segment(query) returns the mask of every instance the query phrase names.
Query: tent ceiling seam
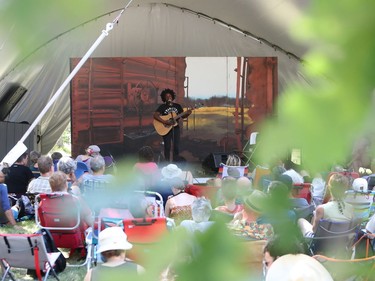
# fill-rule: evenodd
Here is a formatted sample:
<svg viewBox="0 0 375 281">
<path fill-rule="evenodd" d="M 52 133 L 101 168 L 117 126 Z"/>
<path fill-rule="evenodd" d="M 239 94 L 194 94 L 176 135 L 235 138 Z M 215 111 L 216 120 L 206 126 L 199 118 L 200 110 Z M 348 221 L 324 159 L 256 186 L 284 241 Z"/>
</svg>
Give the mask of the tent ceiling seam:
<svg viewBox="0 0 375 281">
<path fill-rule="evenodd" d="M 211 17 L 209 15 L 202 13 L 186 8 L 166 3 L 161 3 L 167 7 L 170 7 L 181 10 L 183 12 L 187 12 L 209 21 L 211 21 L 215 24 L 218 23 L 224 27 L 226 27 L 230 30 L 234 31 L 244 36 L 254 40 L 271 48 L 286 55 L 289 59 L 293 58 L 301 63 L 305 63 L 300 56 L 286 50 L 278 45 L 274 44 L 270 41 L 261 37 L 257 36 L 249 31 L 243 30 L 220 19 Z M 123 10 L 125 8 L 119 8 L 95 17 L 73 27 L 55 36 L 49 40 L 45 42 L 28 54 L 6 73 L 0 78 L 0 82 L 2 81 L 9 75 L 19 66 L 35 53 L 53 41 L 76 29 L 85 25 L 89 23 L 97 20 L 105 16 L 109 16 L 113 13 Z M 139 7 L 139 5 L 135 5 L 137 6 L 132 7 Z"/>
</svg>

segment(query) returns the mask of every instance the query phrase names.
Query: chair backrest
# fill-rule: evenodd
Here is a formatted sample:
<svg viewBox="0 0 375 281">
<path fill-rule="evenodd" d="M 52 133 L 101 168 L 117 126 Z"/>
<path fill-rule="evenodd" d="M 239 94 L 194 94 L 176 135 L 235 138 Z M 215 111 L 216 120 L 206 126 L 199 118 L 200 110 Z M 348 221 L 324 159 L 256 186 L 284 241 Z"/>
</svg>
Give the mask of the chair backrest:
<svg viewBox="0 0 375 281">
<path fill-rule="evenodd" d="M 374 193 L 368 193 L 358 192 L 351 190 L 350 190 L 346 192 L 345 201 L 345 202 L 350 204 L 354 207 L 355 217 L 363 220 L 367 220 L 370 216 L 371 212 L 371 208 L 374 200 Z"/>
<path fill-rule="evenodd" d="M 131 243 L 142 244 L 148 244 L 158 242 L 162 237 L 164 235 L 168 232 L 167 228 L 166 217 L 160 217 L 158 218 L 144 218 L 128 219 L 124 219 L 123 222 L 124 230 L 128 237 L 128 241 Z"/>
<path fill-rule="evenodd" d="M 367 258 L 359 259 L 338 259 L 329 257 L 322 255 L 317 255 L 312 256 L 321 263 L 330 273 L 334 280 L 373 280 L 375 273 L 375 256 Z"/>
<path fill-rule="evenodd" d="M 75 171 L 75 176 L 77 180 L 86 172 L 90 172 L 90 170 L 87 165 L 86 163 L 79 161 L 77 161 L 77 167 Z"/>
<path fill-rule="evenodd" d="M 149 206 L 149 205 L 153 205 L 153 217 L 163 217 L 165 216 L 164 209 L 164 202 L 163 198 L 161 194 L 157 192 L 148 190 L 144 191 L 138 190 L 133 191 L 138 194 L 143 194 L 145 203 Z"/>
<path fill-rule="evenodd" d="M 106 180 L 84 179 L 80 187 L 82 196 L 90 208 L 92 210 L 96 212 L 94 213 L 99 213 L 100 209 L 107 207 L 111 207 L 111 198 L 112 194 L 109 191 L 110 182 Z"/>
<path fill-rule="evenodd" d="M 36 205 L 36 214 L 35 218 L 38 227 L 48 229 L 51 233 L 57 247 L 68 248 L 80 248 L 84 246 L 84 231 L 86 227 L 84 223 L 81 219 L 81 206 L 79 200 L 71 194 L 53 193 L 51 194 L 42 194 L 38 195 L 39 199 L 36 201 L 40 203 Z"/>
<path fill-rule="evenodd" d="M 219 178 L 227 177 L 227 176 L 231 175 L 231 169 L 237 176 L 235 177 L 240 177 L 245 176 L 245 178 L 248 174 L 248 166 L 229 166 L 222 163 L 221 163 L 219 167 L 219 168 L 217 176 Z M 229 171 L 229 175 L 228 173 Z"/>
<path fill-rule="evenodd" d="M 338 257 L 341 256 L 346 255 L 348 250 L 356 235 L 360 228 L 361 220 L 355 219 L 345 222 L 336 222 L 328 220 L 323 219 L 319 221 L 317 229 L 311 243 L 310 248 L 311 252 L 315 254 L 322 253 L 328 253 L 332 256 Z"/>
<path fill-rule="evenodd" d="M 293 190 L 296 191 L 296 197 L 299 198 L 305 198 L 310 205 L 312 202 L 312 196 L 311 187 L 311 183 L 301 183 L 299 184 L 293 184 Z"/>
<path fill-rule="evenodd" d="M 0 234 L 0 259 L 3 260 L 3 259 L 12 267 L 20 268 L 35 269 L 35 262 L 34 257 L 35 251 L 35 247 L 38 247 L 39 253 L 39 265 L 41 269 L 44 269 L 48 260 L 48 255 L 44 243 L 43 236 L 40 234 Z"/>
<path fill-rule="evenodd" d="M 204 197 L 211 200 L 211 202 L 215 202 L 217 192 L 219 189 L 218 187 L 212 186 L 206 186 L 189 184 L 189 185 L 186 186 L 185 191 L 187 193 L 193 195 L 197 197 Z"/>
<path fill-rule="evenodd" d="M 133 244 L 133 248 L 127 252 L 127 257 L 134 260 L 138 263 L 142 264 L 146 257 L 151 253 L 149 252 L 155 250 L 155 246 L 168 234 L 167 221 L 165 217 L 161 217 L 159 218 L 149 218 L 127 219 L 123 219 L 123 226 L 124 230 L 127 235 L 128 241 Z"/>
<path fill-rule="evenodd" d="M 256 168 L 255 168 L 252 176 L 253 180 L 253 187 L 260 189 L 262 189 L 263 183 L 261 182 L 263 178 L 267 177 L 271 174 L 271 170 L 267 167 L 265 167 L 257 165 Z"/>
</svg>

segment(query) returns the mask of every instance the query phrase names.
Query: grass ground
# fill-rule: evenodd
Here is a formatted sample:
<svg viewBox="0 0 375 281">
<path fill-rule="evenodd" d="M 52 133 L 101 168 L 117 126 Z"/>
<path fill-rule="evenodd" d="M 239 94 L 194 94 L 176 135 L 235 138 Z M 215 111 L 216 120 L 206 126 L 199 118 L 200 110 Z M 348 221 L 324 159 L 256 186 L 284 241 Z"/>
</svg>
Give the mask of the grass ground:
<svg viewBox="0 0 375 281">
<path fill-rule="evenodd" d="M 62 272 L 57 275 L 61 281 L 82 281 L 86 273 L 86 267 L 68 267 Z M 11 227 L 0 227 L 0 233 L 23 233 L 27 234 L 34 233 L 37 229 L 35 222 L 31 220 L 27 221 L 23 221 L 19 223 L 24 229 L 24 231 L 15 231 L 15 229 Z M 34 280 L 31 276 L 26 274 L 27 269 L 12 269 L 13 273 L 14 273 L 17 280 Z M 78 261 L 79 257 L 79 253 L 75 253 L 73 256 L 67 259 L 67 263 L 72 264 L 81 263 L 83 261 Z M 69 252 L 65 249 L 60 249 L 65 257 L 68 257 Z M 52 277 L 48 278 L 51 279 L 57 280 Z"/>
</svg>

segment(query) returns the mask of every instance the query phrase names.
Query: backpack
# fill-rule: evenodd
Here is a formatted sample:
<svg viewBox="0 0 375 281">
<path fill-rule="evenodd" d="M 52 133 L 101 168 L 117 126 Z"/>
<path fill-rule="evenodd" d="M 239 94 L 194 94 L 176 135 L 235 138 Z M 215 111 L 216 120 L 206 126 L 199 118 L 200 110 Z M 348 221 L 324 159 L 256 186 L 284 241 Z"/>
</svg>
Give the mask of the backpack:
<svg viewBox="0 0 375 281">
<path fill-rule="evenodd" d="M 19 221 L 20 219 L 26 216 L 29 217 L 25 219 L 30 219 L 34 217 L 35 213 L 35 211 L 33 203 L 30 197 L 35 197 L 32 195 L 21 195 L 21 197 L 17 199 L 16 206 L 18 206 L 19 212 L 18 217 Z"/>
<path fill-rule="evenodd" d="M 47 251 L 48 253 L 53 252 L 60 252 L 56 246 L 52 236 L 49 230 L 44 228 L 42 228 L 35 232 L 35 234 L 42 234 L 44 239 L 44 243 Z M 57 274 L 64 271 L 66 267 L 66 258 L 61 253 L 55 263 L 54 269 Z M 38 276 L 35 270 L 28 269 L 26 274 L 28 274 L 34 277 L 34 278 Z M 44 276 L 44 272 L 41 272 L 43 276 Z"/>
</svg>

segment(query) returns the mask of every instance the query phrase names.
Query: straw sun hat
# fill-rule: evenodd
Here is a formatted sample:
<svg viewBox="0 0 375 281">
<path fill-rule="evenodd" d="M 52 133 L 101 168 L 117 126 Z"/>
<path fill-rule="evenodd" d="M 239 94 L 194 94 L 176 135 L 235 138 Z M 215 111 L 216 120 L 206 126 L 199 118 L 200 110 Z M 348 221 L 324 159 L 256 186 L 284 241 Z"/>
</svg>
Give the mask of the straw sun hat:
<svg viewBox="0 0 375 281">
<path fill-rule="evenodd" d="M 308 281 L 334 281 L 330 274 L 321 263 L 314 258 L 303 254 L 287 254 L 277 259 L 270 267 L 266 277 L 266 281 L 297 281 L 301 280 Z"/>
<path fill-rule="evenodd" d="M 99 233 L 98 253 L 100 253 L 111 250 L 127 250 L 131 249 L 133 245 L 127 241 L 127 236 L 121 227 L 108 227 Z"/>
</svg>

